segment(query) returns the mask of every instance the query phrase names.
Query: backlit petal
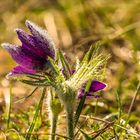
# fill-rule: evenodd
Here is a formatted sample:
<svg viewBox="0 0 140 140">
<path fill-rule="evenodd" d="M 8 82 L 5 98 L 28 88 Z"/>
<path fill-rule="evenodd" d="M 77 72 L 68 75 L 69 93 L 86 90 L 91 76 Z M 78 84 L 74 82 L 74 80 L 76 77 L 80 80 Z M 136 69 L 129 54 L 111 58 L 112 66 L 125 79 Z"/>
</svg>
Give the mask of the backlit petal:
<svg viewBox="0 0 140 140">
<path fill-rule="evenodd" d="M 8 77 L 20 74 L 35 74 L 37 72 L 35 70 L 31 70 L 23 67 L 21 66 L 17 66 L 13 68 L 11 72 L 7 75 Z"/>
<path fill-rule="evenodd" d="M 31 32 L 33 36 L 34 40 L 40 49 L 46 53 L 46 55 L 51 57 L 52 58 L 56 57 L 55 56 L 55 46 L 47 31 L 42 29 L 42 28 L 37 25 L 36 24 L 32 22 L 27 20 L 26 22 L 26 26 L 28 27 Z"/>
<path fill-rule="evenodd" d="M 102 82 L 95 80 L 93 80 L 90 87 L 89 92 L 85 93 L 85 88 L 83 87 L 79 89 L 78 93 L 78 97 L 81 98 L 86 94 L 86 97 L 91 98 L 89 97 L 94 97 L 94 92 L 96 92 L 105 88 L 106 86 L 106 84 Z M 85 82 L 85 84 L 86 84 L 86 83 Z"/>
<path fill-rule="evenodd" d="M 17 45 L 12 45 L 8 43 L 3 43 L 2 46 L 4 48 L 9 52 L 14 60 L 20 65 L 26 68 L 34 70 L 37 69 L 41 69 L 43 68 L 45 64 L 45 60 L 44 60 L 37 56 L 32 52 L 27 49 L 29 48 L 25 46 L 27 45 L 24 45 L 20 47 L 16 46 Z"/>
<path fill-rule="evenodd" d="M 20 29 L 16 29 L 16 30 L 18 37 L 22 43 L 22 44 L 26 44 L 24 45 L 28 46 L 28 49 L 33 52 L 37 55 L 44 58 L 45 60 L 47 56 L 45 52 L 44 53 L 44 49 L 43 51 L 39 46 L 34 40 L 33 36 L 32 36 Z"/>
<path fill-rule="evenodd" d="M 96 81 L 98 80 L 93 80 L 90 87 L 89 92 L 96 92 L 105 88 L 106 86 L 106 84 L 102 82 Z"/>
</svg>

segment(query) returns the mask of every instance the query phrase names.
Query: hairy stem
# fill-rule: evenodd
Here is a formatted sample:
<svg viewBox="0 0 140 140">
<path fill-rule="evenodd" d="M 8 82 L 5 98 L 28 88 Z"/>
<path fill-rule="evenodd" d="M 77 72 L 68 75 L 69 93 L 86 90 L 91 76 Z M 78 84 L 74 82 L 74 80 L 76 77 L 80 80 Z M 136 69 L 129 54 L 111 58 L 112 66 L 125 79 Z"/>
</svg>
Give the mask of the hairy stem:
<svg viewBox="0 0 140 140">
<path fill-rule="evenodd" d="M 51 140 L 55 140 L 56 132 L 56 128 L 58 119 L 58 115 L 52 114 L 51 127 L 51 132 L 52 136 L 51 134 Z"/>
<path fill-rule="evenodd" d="M 69 139 L 73 140 L 74 138 L 74 111 L 72 106 L 70 105 L 68 105 L 67 109 L 66 107 L 66 111 L 67 119 L 66 117 L 67 121 L 67 137 L 69 137 Z"/>
</svg>

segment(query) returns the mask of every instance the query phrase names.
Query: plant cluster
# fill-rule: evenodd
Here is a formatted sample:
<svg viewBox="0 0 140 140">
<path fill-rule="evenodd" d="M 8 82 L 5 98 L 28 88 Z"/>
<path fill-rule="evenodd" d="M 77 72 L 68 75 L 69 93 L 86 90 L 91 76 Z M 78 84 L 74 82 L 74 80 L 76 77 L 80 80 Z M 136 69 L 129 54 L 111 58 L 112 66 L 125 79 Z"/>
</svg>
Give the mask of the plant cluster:
<svg viewBox="0 0 140 140">
<path fill-rule="evenodd" d="M 102 78 L 102 74 L 104 70 L 105 65 L 109 56 L 99 52 L 100 43 L 96 43 L 96 45 L 90 47 L 89 51 L 87 52 L 82 60 L 77 59 L 76 65 L 74 69 L 71 68 L 64 54 L 61 50 L 56 48 L 54 43 L 47 31 L 43 29 L 34 23 L 30 21 L 26 21 L 26 25 L 32 34 L 29 34 L 20 29 L 16 29 L 17 35 L 21 42 L 21 46 L 9 44 L 10 43 L 3 43 L 2 46 L 4 48 L 9 52 L 13 59 L 17 62 L 18 66 L 14 67 L 11 71 L 7 76 L 9 79 L 15 78 L 20 81 L 29 85 L 36 86 L 36 88 L 42 87 L 43 91 L 36 111 L 31 125 L 25 138 L 29 140 L 32 136 L 28 133 L 33 131 L 38 114 L 41 108 L 42 103 L 46 93 L 48 94 L 47 100 L 50 109 L 51 127 L 51 135 L 50 139 L 55 140 L 56 128 L 59 114 L 64 110 L 66 114 L 67 139 L 75 139 L 75 134 L 77 127 L 77 123 L 81 114 L 84 103 L 87 98 L 98 98 L 93 93 L 105 88 L 107 84 L 101 82 Z M 79 100 L 79 104 L 77 106 L 77 100 Z"/>
</svg>

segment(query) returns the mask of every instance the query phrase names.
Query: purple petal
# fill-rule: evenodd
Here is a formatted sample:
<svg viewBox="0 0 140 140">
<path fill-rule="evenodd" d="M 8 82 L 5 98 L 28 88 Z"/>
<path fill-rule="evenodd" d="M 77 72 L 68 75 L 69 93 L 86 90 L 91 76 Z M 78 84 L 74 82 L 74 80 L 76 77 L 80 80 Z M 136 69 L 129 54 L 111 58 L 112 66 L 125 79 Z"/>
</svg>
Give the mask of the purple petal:
<svg viewBox="0 0 140 140">
<path fill-rule="evenodd" d="M 106 86 L 106 84 L 95 80 L 93 80 L 90 87 L 89 92 L 96 92 L 105 88 Z"/>
<path fill-rule="evenodd" d="M 71 73 L 72 73 L 72 76 L 76 71 L 77 70 L 73 69 Z"/>
<path fill-rule="evenodd" d="M 28 69 L 21 66 L 17 66 L 13 68 L 11 72 L 6 76 L 10 77 L 15 75 L 24 74 L 34 74 L 38 71 Z"/>
<path fill-rule="evenodd" d="M 46 30 L 44 30 L 34 23 L 30 21 L 27 20 L 26 22 L 26 26 L 28 27 L 31 32 L 33 36 L 33 38 L 37 46 L 41 48 L 39 49 L 43 49 L 41 50 L 43 51 L 49 56 L 52 58 L 55 58 L 55 46 L 52 40 L 48 34 Z"/>
<path fill-rule="evenodd" d="M 21 29 L 17 29 L 15 30 L 18 36 L 18 37 L 22 43 L 27 44 L 29 46 L 30 46 L 34 47 L 35 45 L 34 46 L 34 41 L 31 35 L 28 34 Z"/>
<path fill-rule="evenodd" d="M 43 69 L 45 64 L 47 60 L 45 59 L 44 59 L 33 52 L 26 44 L 22 44 L 22 45 L 20 49 L 21 54 L 25 55 L 26 56 L 32 60 L 33 69 Z"/>
<path fill-rule="evenodd" d="M 29 48 L 25 46 L 27 45 L 23 45 L 22 47 L 15 46 L 17 45 L 12 45 L 8 43 L 3 43 L 2 46 L 4 48 L 9 52 L 14 60 L 20 65 L 29 69 L 36 69 L 40 70 L 38 69 L 43 69 L 43 68 L 45 64 L 45 60 L 44 60 L 37 56 L 32 52 L 31 52 L 26 48 Z"/>
<path fill-rule="evenodd" d="M 95 95 L 93 93 L 103 89 L 106 87 L 106 84 L 95 80 L 93 80 L 90 87 L 89 92 L 86 93 L 86 97 L 91 97 Z M 85 95 L 85 87 L 84 89 L 83 87 L 79 89 L 78 93 L 78 97 L 81 98 Z M 84 84 L 85 86 L 85 83 Z"/>
<path fill-rule="evenodd" d="M 28 34 L 22 30 L 20 29 L 16 29 L 16 30 L 18 37 L 22 43 L 22 44 L 26 44 L 24 45 L 28 46 L 28 49 L 33 52 L 37 55 L 44 58 L 45 60 L 47 57 L 47 56 L 45 52 L 38 47 L 38 45 L 36 45 L 35 40 L 34 42 L 33 36 L 32 36 Z"/>
</svg>

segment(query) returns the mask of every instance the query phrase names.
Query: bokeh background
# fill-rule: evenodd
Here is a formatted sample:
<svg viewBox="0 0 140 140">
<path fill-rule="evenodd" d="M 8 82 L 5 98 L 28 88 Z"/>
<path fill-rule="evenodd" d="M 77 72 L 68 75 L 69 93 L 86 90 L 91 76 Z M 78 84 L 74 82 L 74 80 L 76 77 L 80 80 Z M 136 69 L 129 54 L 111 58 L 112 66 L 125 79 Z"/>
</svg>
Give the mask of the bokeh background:
<svg viewBox="0 0 140 140">
<path fill-rule="evenodd" d="M 108 87 L 104 91 L 101 98 L 98 102 L 99 108 L 96 113 L 97 116 L 104 116 L 113 113 L 118 110 L 115 92 L 119 94 L 123 108 L 122 109 L 124 113 L 127 113 L 129 106 L 136 90 L 137 85 L 140 79 L 140 1 L 138 0 L 89 0 L 0 0 L 0 43 L 7 42 L 21 45 L 14 30 L 16 28 L 21 28 L 28 31 L 24 24 L 26 19 L 35 22 L 47 30 L 54 40 L 56 46 L 64 51 L 72 67 L 74 67 L 76 57 L 81 59 L 90 46 L 99 40 L 103 42 L 102 51 L 111 55 L 111 57 L 108 62 L 104 81 L 107 83 Z M 9 81 L 5 77 L 8 72 L 16 65 L 7 52 L 2 48 L 0 48 L 0 115 L 3 115 L 9 93 Z M 32 87 L 13 81 L 13 102 L 29 93 Z M 14 112 L 24 112 L 30 108 L 30 113 L 33 108 L 31 105 L 37 102 L 38 100 L 35 95 L 33 97 L 21 103 L 17 104 L 13 103 L 12 107 Z M 140 117 L 140 96 L 138 96 L 133 107 L 132 114 L 133 114 L 132 123 Z M 95 113 L 94 107 L 97 99 L 93 99 L 88 102 L 83 113 Z M 23 126 L 18 116 L 16 116 L 17 119 L 12 118 L 14 123 Z M 139 129 L 140 125 L 136 125 Z M 2 119 L 0 124 L 3 124 Z M 131 124 L 135 126 L 135 123 Z"/>
</svg>

